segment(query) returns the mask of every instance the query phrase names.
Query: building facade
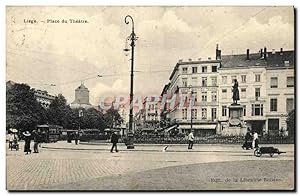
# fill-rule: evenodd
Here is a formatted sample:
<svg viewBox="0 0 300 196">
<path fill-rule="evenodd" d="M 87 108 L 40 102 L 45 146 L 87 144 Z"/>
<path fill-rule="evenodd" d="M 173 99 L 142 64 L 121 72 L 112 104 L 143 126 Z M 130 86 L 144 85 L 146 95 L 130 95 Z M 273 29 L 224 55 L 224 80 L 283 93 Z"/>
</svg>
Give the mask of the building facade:
<svg viewBox="0 0 300 196">
<path fill-rule="evenodd" d="M 135 115 L 134 117 L 135 125 L 135 130 L 139 132 L 143 132 L 145 133 L 152 132 L 156 131 L 160 129 L 160 124 L 161 118 L 160 113 L 161 115 L 160 102 L 160 97 L 145 97 L 143 100 L 143 108 L 138 111 Z"/>
<path fill-rule="evenodd" d="M 44 90 L 34 89 L 33 87 L 32 91 L 33 89 L 35 99 L 39 102 L 41 106 L 45 108 L 49 108 L 50 105 L 55 98 L 55 96 L 50 94 L 46 91 Z M 6 87 L 7 89 L 12 88 L 13 85 L 18 84 L 12 81 L 7 81 L 6 83 Z"/>
<path fill-rule="evenodd" d="M 233 133 L 225 133 L 229 118 L 229 106 L 233 103 L 232 96 L 232 90 L 233 82 L 236 78 L 239 84 L 239 93 L 240 99 L 238 103 L 243 106 L 243 122 L 245 126 L 262 134 L 276 134 L 280 131 L 284 132 L 287 128 L 286 120 L 288 112 L 294 109 L 294 51 L 277 51 L 267 52 L 267 48 L 261 49 L 259 53 L 250 53 L 248 48 L 244 54 L 232 55 L 221 55 L 221 51 L 217 47 L 216 54 L 216 60 L 179 61 L 176 65 L 170 77 L 170 83 L 164 87 L 163 94 L 168 94 L 171 96 L 175 94 L 188 97 L 193 95 L 195 99 L 195 105 L 191 108 L 182 108 L 176 107 L 162 112 L 166 116 L 184 132 L 190 131 L 192 123 L 196 135 L 205 136 L 217 133 L 217 134 L 228 135 Z"/>
<path fill-rule="evenodd" d="M 49 92 L 45 91 L 39 90 L 38 89 L 34 89 L 34 95 L 37 101 L 45 108 L 49 108 L 50 105 L 55 98 L 56 97 L 47 93 Z"/>
<path fill-rule="evenodd" d="M 170 77 L 170 83 L 167 90 L 165 90 L 169 97 L 177 97 L 177 101 L 174 108 L 170 106 L 167 116 L 170 120 L 172 125 L 176 124 L 180 133 L 188 133 L 191 129 L 191 125 L 192 123 L 192 128 L 195 132 L 195 136 L 206 136 L 216 134 L 216 130 L 218 113 L 218 71 L 220 64 L 220 59 L 214 60 L 210 59 L 204 60 L 199 59 L 196 61 L 191 60 L 185 61 L 179 60 Z M 195 103 L 190 106 L 191 101 Z"/>
</svg>

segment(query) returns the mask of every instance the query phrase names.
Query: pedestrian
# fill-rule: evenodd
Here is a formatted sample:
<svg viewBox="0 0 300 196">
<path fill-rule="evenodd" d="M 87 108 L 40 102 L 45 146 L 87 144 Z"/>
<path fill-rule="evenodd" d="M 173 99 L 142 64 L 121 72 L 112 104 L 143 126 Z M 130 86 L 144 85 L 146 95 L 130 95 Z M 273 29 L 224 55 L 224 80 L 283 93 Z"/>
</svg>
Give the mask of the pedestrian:
<svg viewBox="0 0 300 196">
<path fill-rule="evenodd" d="M 79 136 L 79 132 L 77 130 L 74 135 L 75 145 L 78 145 Z"/>
<path fill-rule="evenodd" d="M 14 138 L 14 133 L 13 135 L 11 131 L 8 135 L 8 137 L 9 147 L 7 148 L 12 148 L 12 146 Z"/>
<path fill-rule="evenodd" d="M 118 152 L 117 147 L 118 140 L 118 136 L 114 131 L 111 136 L 111 142 L 112 144 L 111 153 L 113 153 L 114 146 L 115 147 L 115 151 Z"/>
<path fill-rule="evenodd" d="M 254 148 L 258 148 L 258 134 L 255 130 L 253 136 L 252 148 L 253 147 Z"/>
<path fill-rule="evenodd" d="M 193 130 L 189 133 L 188 138 L 188 149 L 192 149 L 193 145 L 194 137 L 193 133 L 195 132 Z"/>
<path fill-rule="evenodd" d="M 25 141 L 24 152 L 26 152 L 26 154 L 31 153 L 30 145 L 31 139 L 31 133 L 30 135 L 29 131 L 27 131 L 24 133 L 23 134 L 25 138 L 24 139 Z"/>
<path fill-rule="evenodd" d="M 39 138 L 41 138 L 40 134 L 40 130 L 32 132 L 34 133 L 33 137 L 34 141 L 34 153 L 39 153 L 38 147 L 41 139 Z"/>
<path fill-rule="evenodd" d="M 249 128 L 245 136 L 245 140 L 243 146 L 242 145 L 243 150 L 245 147 L 247 151 L 249 148 L 253 149 L 252 146 L 252 139 L 253 141 L 252 136 L 250 131 Z"/>
</svg>

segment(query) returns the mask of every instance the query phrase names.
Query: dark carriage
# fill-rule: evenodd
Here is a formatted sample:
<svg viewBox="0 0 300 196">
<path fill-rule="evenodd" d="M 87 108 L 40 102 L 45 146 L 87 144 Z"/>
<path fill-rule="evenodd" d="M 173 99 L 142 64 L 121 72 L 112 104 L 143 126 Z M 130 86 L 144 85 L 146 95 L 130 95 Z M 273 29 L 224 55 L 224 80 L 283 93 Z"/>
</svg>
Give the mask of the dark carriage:
<svg viewBox="0 0 300 196">
<path fill-rule="evenodd" d="M 278 154 L 278 155 L 286 152 L 282 152 L 278 150 L 280 149 L 272 147 L 260 147 L 258 148 L 254 151 L 254 155 L 257 157 L 261 157 L 263 153 L 264 154 L 269 154 L 271 158 L 272 157 L 273 157 L 274 154 Z"/>
</svg>

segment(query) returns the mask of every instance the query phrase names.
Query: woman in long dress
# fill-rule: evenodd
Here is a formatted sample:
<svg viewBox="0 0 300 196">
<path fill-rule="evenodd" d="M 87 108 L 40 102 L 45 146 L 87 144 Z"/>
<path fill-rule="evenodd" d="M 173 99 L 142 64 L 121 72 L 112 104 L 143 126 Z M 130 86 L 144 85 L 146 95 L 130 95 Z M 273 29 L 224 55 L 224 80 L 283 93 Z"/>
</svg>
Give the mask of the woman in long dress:
<svg viewBox="0 0 300 196">
<path fill-rule="evenodd" d="M 30 145 L 31 139 L 31 133 L 30 135 L 29 131 L 25 131 L 27 132 L 22 134 L 25 136 L 25 141 L 24 152 L 26 152 L 26 154 L 31 153 Z"/>
</svg>

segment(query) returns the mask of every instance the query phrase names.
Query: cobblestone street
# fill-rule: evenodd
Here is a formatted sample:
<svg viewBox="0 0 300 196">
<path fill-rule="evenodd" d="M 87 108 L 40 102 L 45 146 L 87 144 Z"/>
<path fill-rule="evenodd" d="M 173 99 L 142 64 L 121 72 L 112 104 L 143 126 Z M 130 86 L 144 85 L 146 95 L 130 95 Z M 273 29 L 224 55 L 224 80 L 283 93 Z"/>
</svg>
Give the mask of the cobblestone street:
<svg viewBox="0 0 300 196">
<path fill-rule="evenodd" d="M 246 151 L 241 149 L 240 145 L 195 145 L 193 150 L 187 151 L 187 145 L 170 145 L 165 153 L 161 150 L 167 145 L 136 145 L 134 150 L 127 150 L 123 144 L 119 146 L 120 153 L 109 153 L 110 145 L 106 144 L 92 145 L 81 144 L 76 146 L 74 143 L 58 142 L 59 143 L 43 144 L 39 154 L 24 155 L 22 142 L 20 151 L 13 151 L 7 150 L 7 156 L 6 160 L 7 168 L 7 190 L 124 190 L 128 189 L 139 190 L 147 189 L 151 190 L 160 189 L 174 190 L 179 189 L 185 190 L 190 188 L 203 190 L 216 188 L 221 189 L 236 189 L 240 187 L 251 187 L 275 189 L 286 187 L 293 188 L 294 154 L 293 145 L 274 145 L 287 154 L 275 155 L 272 159 L 269 155 L 264 155 L 260 158 L 253 156 L 253 150 Z M 247 177 L 262 177 L 279 180 L 275 184 L 265 183 L 242 183 L 231 184 L 222 182 L 227 177 L 233 178 L 235 176 L 240 178 Z M 221 181 L 216 183 L 211 182 L 212 178 L 220 178 Z"/>
</svg>

